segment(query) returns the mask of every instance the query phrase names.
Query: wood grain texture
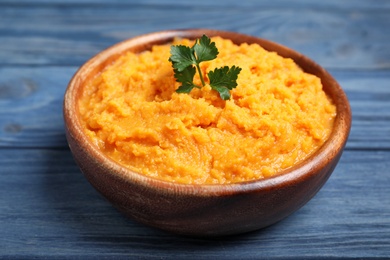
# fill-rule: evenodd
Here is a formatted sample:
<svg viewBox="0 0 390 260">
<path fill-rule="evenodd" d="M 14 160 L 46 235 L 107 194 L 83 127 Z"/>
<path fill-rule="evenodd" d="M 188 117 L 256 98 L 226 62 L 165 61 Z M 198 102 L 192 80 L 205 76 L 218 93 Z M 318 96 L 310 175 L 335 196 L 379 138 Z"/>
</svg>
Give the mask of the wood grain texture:
<svg viewBox="0 0 390 260">
<path fill-rule="evenodd" d="M 76 0 L 0 0 L 0 259 L 98 258 L 139 258 L 234 259 L 267 258 L 272 259 L 337 258 L 390 258 L 390 115 L 390 1 L 385 0 L 273 1 L 235 1 L 231 0 L 219 1 L 134 0 L 130 1 Z M 89 185 L 74 162 L 65 140 L 62 116 L 62 98 L 67 84 L 77 67 L 103 49 L 126 38 L 163 29 L 187 28 L 204 27 L 236 31 L 266 38 L 286 45 L 310 57 L 329 70 L 345 90 L 352 106 L 353 118 L 351 134 L 345 151 L 338 166 L 325 186 L 307 205 L 285 220 L 264 230 L 238 236 L 215 239 L 198 239 L 176 236 L 146 227 L 123 217 Z"/>
<path fill-rule="evenodd" d="M 390 166 L 390 152 L 346 151 L 334 173 L 328 182 L 312 201 L 287 219 L 266 229 L 238 236 L 214 239 L 205 239 L 180 237 L 147 227 L 124 218 L 89 185 L 76 166 L 69 151 L 44 149 L 38 150 L 2 149 L 0 153 L 0 163 L 2 170 L 0 185 L 0 218 L 2 225 L 0 240 L 1 255 L 24 257 L 29 256 L 48 257 L 71 256 L 86 257 L 94 255 L 105 256 L 169 257 L 173 255 L 193 259 L 201 257 L 230 259 L 260 257 L 291 257 L 295 258 L 320 256 L 329 257 L 352 257 L 387 256 L 390 245 L 390 205 L 387 191 L 390 184 L 388 176 L 383 174 Z M 369 174 L 369 181 L 364 180 Z"/>
<path fill-rule="evenodd" d="M 299 4 L 268 4 L 255 2 L 239 5 L 232 0 L 224 4 L 219 0 L 209 4 L 204 1 L 195 6 L 191 1 L 175 5 L 171 2 L 163 3 L 157 1 L 146 3 L 138 2 L 118 5 L 88 1 L 83 4 L 66 4 L 46 2 L 42 4 L 29 1 L 29 4 L 0 4 L 1 30 L 0 39 L 2 46 L 0 53 L 0 65 L 80 65 L 89 58 L 103 49 L 122 40 L 148 32 L 170 29 L 187 28 L 211 28 L 235 31 L 265 38 L 283 44 L 307 55 L 327 68 L 390 68 L 390 19 L 388 19 L 390 8 L 388 4 L 376 5 L 369 8 L 367 2 L 355 5 L 351 0 L 346 5 L 334 2 L 328 4 L 320 4 L 310 1 L 304 1 Z M 380 30 L 376 29 L 380 25 Z"/>
<path fill-rule="evenodd" d="M 67 146 L 65 138 L 62 114 L 62 110 L 63 96 L 68 82 L 77 68 L 75 67 L 41 67 L 37 68 L 0 68 L 0 147 L 14 147 L 37 148 L 47 147 L 56 148 L 62 148 Z"/>
</svg>

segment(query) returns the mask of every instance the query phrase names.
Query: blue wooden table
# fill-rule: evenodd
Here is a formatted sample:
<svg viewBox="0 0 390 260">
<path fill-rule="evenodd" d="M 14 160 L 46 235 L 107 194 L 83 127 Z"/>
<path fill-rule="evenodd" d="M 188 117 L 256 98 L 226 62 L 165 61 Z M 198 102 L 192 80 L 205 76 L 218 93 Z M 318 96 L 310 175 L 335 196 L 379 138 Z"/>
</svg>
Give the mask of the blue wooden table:
<svg viewBox="0 0 390 260">
<path fill-rule="evenodd" d="M 390 1 L 383 0 L 273 1 L 216 1 L 207 0 L 187 1 L 165 0 L 127 1 L 79 0 L 62 1 L 56 0 L 0 0 L 0 258 L 161 258 L 190 259 L 297 258 L 390 258 Z M 122 216 L 89 185 L 76 165 L 66 143 L 62 113 L 63 95 L 69 80 L 78 67 L 95 54 L 109 46 L 130 37 L 159 30 L 198 27 L 230 30 L 262 37 L 288 46 L 310 57 L 330 71 L 346 91 L 353 110 L 353 125 L 348 143 L 338 166 L 325 186 L 308 204 L 285 220 L 266 229 L 242 235 L 214 239 L 181 237 L 144 226 Z"/>
</svg>

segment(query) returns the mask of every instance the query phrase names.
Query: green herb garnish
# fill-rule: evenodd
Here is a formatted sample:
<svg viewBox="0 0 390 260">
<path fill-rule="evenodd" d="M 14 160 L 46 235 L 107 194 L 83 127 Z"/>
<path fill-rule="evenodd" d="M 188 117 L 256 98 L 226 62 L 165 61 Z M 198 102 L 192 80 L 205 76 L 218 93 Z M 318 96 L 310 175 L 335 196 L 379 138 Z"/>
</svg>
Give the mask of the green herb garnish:
<svg viewBox="0 0 390 260">
<path fill-rule="evenodd" d="M 202 87 L 197 85 L 192 81 L 197 70 L 198 71 L 202 85 L 205 86 L 206 84 L 199 64 L 204 61 L 209 61 L 215 59 L 219 53 L 215 43 L 204 34 L 200 39 L 196 40 L 194 45 L 191 47 L 180 45 L 171 46 L 170 52 L 171 54 L 169 60 L 172 64 L 176 81 L 183 84 L 175 91 L 179 93 L 189 93 L 194 88 L 200 88 Z M 207 75 L 212 89 L 218 91 L 220 96 L 224 100 L 228 100 L 231 96 L 230 91 L 238 85 L 236 81 L 241 70 L 241 68 L 236 66 L 229 67 L 225 66 L 223 67 L 214 69 L 214 71 L 209 71 Z"/>
</svg>

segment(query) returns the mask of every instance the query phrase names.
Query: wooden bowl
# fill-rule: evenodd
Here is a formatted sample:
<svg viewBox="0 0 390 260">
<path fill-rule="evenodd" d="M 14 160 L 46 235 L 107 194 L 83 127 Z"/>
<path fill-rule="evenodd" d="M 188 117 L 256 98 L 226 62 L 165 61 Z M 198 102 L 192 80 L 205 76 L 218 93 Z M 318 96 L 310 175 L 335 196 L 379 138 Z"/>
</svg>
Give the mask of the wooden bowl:
<svg viewBox="0 0 390 260">
<path fill-rule="evenodd" d="M 349 134 L 351 123 L 351 111 L 346 95 L 332 76 L 320 66 L 305 56 L 281 45 L 259 38 L 232 32 L 204 29 L 175 30 L 152 33 L 126 40 L 103 51 L 91 59 L 79 69 L 69 83 L 64 99 L 64 116 L 67 140 L 75 159 L 88 181 L 118 209 L 126 215 L 145 224 L 179 234 L 198 236 L 216 236 L 242 233 L 263 228 L 281 220 L 303 206 L 317 193 L 327 180 L 338 163 Z M 276 52 L 283 57 L 290 57 L 305 71 L 321 78 L 324 90 L 333 101 L 337 108 L 337 115 L 332 133 L 324 145 L 308 159 L 274 177 L 236 184 L 220 185 L 193 185 L 179 184 L 153 179 L 127 169 L 106 156 L 87 138 L 81 126 L 77 104 L 83 84 L 92 78 L 126 51 L 139 52 L 149 49 L 154 45 L 170 43 L 174 37 L 199 38 L 204 34 L 230 39 L 237 44 L 245 43 L 257 43 L 267 50 Z"/>
</svg>

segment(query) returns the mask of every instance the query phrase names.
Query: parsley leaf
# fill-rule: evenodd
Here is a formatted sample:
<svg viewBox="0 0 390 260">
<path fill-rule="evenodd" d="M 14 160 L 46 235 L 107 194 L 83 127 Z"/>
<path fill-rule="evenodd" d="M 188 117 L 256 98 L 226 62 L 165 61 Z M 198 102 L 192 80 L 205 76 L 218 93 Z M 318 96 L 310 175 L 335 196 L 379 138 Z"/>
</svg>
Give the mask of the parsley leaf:
<svg viewBox="0 0 390 260">
<path fill-rule="evenodd" d="M 194 64 L 196 63 L 195 58 L 193 52 L 190 47 L 181 45 L 177 45 L 179 46 L 171 46 L 171 47 L 170 51 L 171 55 L 169 59 L 172 63 L 174 68 L 180 71 L 182 71 L 189 66 Z"/>
<path fill-rule="evenodd" d="M 193 48 L 194 49 L 196 56 L 196 60 L 198 64 L 203 61 L 207 61 L 215 59 L 219 53 L 217 47 L 216 47 L 214 42 L 211 42 L 211 39 L 204 35 L 200 38 L 199 43 L 197 40 Z"/>
<path fill-rule="evenodd" d="M 174 71 L 174 76 L 178 82 L 183 84 L 175 91 L 179 93 L 189 93 L 194 88 L 201 88 L 192 81 L 197 70 L 202 84 L 205 87 L 205 82 L 199 65 L 201 62 L 215 59 L 219 53 L 215 43 L 204 34 L 200 39 L 196 40 L 194 46 L 190 47 L 181 45 L 171 46 L 170 52 L 171 54 L 169 60 L 172 64 Z M 241 70 L 241 68 L 233 65 L 230 69 L 227 65 L 223 67 L 214 69 L 214 71 L 210 71 L 207 75 L 210 81 L 210 85 L 212 89 L 218 91 L 222 100 L 227 100 L 231 98 L 230 91 L 238 85 L 236 81 Z"/>
<path fill-rule="evenodd" d="M 182 83 L 182 84 L 176 91 L 176 92 L 181 93 L 188 93 L 195 87 L 200 88 L 200 87 L 194 84 L 193 81 L 194 76 L 196 72 L 196 71 L 195 67 L 190 66 L 181 71 L 180 71 L 177 69 L 174 70 L 174 75 L 177 81 Z"/>
<path fill-rule="evenodd" d="M 237 82 L 238 74 L 240 73 L 241 69 L 240 67 L 234 66 L 233 65 L 230 69 L 227 65 L 221 68 L 217 68 L 212 71 L 208 72 L 208 76 L 210 81 L 210 85 L 212 89 L 216 90 L 220 93 L 220 97 L 225 100 L 230 99 L 230 94 L 229 90 L 231 90 L 237 86 Z"/>
</svg>

